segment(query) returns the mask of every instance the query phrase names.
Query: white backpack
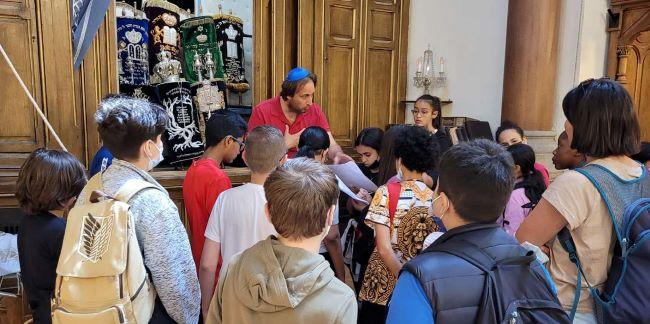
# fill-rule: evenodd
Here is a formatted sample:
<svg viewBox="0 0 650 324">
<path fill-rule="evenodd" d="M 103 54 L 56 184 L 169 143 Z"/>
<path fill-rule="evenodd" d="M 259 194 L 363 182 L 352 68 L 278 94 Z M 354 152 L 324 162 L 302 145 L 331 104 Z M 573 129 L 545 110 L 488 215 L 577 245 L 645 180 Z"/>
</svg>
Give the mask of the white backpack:
<svg viewBox="0 0 650 324">
<path fill-rule="evenodd" d="M 109 197 L 102 193 L 101 173 L 90 179 L 86 187 L 89 198 L 85 201 L 81 201 L 69 212 L 63 244 L 57 268 L 57 275 L 52 308 L 53 323 L 75 324 L 80 323 L 147 323 L 152 316 L 156 294 L 147 274 L 135 232 L 133 219 L 129 209 L 128 201 L 136 194 L 144 189 L 157 187 L 143 180 L 131 180 L 122 186 L 115 197 Z"/>
</svg>

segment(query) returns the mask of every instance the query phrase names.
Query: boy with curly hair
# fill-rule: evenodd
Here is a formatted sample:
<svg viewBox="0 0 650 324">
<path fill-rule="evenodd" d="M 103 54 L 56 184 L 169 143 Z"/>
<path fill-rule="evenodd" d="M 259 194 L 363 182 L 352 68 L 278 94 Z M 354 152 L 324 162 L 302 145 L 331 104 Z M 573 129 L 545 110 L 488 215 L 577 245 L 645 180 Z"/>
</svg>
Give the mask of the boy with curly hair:
<svg viewBox="0 0 650 324">
<path fill-rule="evenodd" d="M 365 220 L 366 224 L 374 230 L 376 246 L 370 257 L 359 296 L 361 303 L 358 323 L 385 323 L 388 300 L 395 286 L 399 272 L 403 265 L 422 250 L 422 244 L 427 235 L 440 229 L 433 217 L 429 216 L 428 210 L 432 204 L 432 191 L 423 181 L 423 174 L 435 165 L 439 152 L 437 141 L 423 128 L 413 126 L 406 126 L 395 139 L 394 151 L 396 159 L 397 176 L 400 181 L 382 186 L 376 191 Z"/>
</svg>

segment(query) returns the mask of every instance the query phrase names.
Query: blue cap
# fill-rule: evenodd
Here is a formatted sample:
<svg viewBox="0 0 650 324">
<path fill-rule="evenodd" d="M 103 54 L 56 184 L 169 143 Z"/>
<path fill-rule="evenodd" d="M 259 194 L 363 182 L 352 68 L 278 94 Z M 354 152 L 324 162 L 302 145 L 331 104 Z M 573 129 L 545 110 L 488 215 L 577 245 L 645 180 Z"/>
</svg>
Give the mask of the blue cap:
<svg viewBox="0 0 650 324">
<path fill-rule="evenodd" d="M 309 70 L 306 69 L 301 67 L 296 67 L 288 72 L 285 81 L 289 81 L 291 82 L 300 80 L 305 78 L 309 76 L 310 74 Z"/>
</svg>

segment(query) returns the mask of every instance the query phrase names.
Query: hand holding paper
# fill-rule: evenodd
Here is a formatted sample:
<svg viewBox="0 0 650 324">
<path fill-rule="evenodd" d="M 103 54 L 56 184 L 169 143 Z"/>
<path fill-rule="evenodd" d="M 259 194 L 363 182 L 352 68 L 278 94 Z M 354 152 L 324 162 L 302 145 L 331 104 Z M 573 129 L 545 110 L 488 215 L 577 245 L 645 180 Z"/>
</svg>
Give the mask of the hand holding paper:
<svg viewBox="0 0 650 324">
<path fill-rule="evenodd" d="M 368 205 L 369 203 L 365 200 L 359 197 L 353 192 L 350 189 L 339 177 L 337 177 L 339 188 L 341 192 L 346 194 L 347 195 L 356 202 L 361 204 Z"/>
</svg>

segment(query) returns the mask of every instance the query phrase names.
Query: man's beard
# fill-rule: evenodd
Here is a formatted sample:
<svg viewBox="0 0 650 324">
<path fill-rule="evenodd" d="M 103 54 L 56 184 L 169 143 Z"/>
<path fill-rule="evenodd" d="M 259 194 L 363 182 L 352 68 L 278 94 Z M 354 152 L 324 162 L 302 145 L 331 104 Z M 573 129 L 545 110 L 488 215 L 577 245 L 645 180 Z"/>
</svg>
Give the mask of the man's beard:
<svg viewBox="0 0 650 324">
<path fill-rule="evenodd" d="M 303 109 L 289 101 L 288 104 L 288 106 L 289 110 L 297 114 L 301 114 L 306 112 L 307 111 L 309 107 L 307 107 Z"/>
</svg>

